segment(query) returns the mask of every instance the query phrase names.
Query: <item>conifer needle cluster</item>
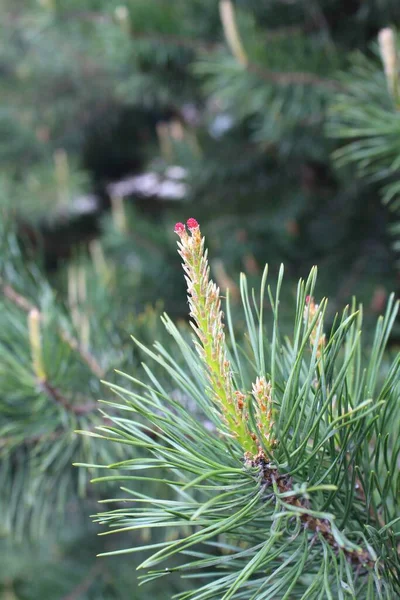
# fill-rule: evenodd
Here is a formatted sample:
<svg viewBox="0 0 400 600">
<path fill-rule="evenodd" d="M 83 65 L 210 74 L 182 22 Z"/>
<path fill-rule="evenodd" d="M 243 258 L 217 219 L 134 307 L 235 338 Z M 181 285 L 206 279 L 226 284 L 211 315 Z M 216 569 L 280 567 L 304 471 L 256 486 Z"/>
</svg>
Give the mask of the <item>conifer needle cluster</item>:
<svg viewBox="0 0 400 600">
<path fill-rule="evenodd" d="M 329 332 L 323 332 L 326 302 L 314 303 L 316 269 L 298 285 L 293 333 L 283 340 L 279 325 L 279 309 L 283 272 L 281 268 L 275 292 L 267 283 L 267 268 L 262 276 L 260 300 L 249 291 L 245 276 L 240 280 L 246 328 L 243 345 L 236 340 L 229 303 L 226 308 L 229 339 L 225 338 L 219 290 L 210 278 L 205 242 L 196 219 L 188 219 L 187 228 L 180 222 L 175 226 L 185 273 L 196 351 L 166 315 L 162 318 L 177 347 L 173 355 L 157 342 L 152 350 L 136 342 L 152 362 L 165 370 L 171 384 L 160 383 L 148 364 L 141 379 L 127 375 L 128 389 L 109 384 L 124 403 L 107 403 L 126 416 L 108 416 L 113 425 L 101 428 L 100 438 L 144 449 L 144 457 L 107 465 L 113 473 L 95 481 L 122 481 L 121 496 L 109 501 L 116 507 L 95 516 L 106 534 L 146 531 L 147 544 L 135 545 L 105 554 L 133 553 L 149 550 L 151 554 L 140 565 L 145 583 L 175 571 L 194 580 L 191 589 L 176 596 L 182 600 L 211 598 L 251 600 L 345 598 L 392 600 L 400 591 L 400 564 L 397 548 L 399 529 L 396 471 L 400 452 L 398 433 L 400 354 L 393 356 L 391 364 L 382 363 L 388 336 L 399 309 L 391 296 L 384 317 L 379 318 L 372 347 L 362 345 L 362 307 L 346 307 Z M 134 484 L 145 474 L 148 493 L 139 492 Z M 153 484 L 164 481 L 163 496 L 150 493 Z M 272 329 L 268 331 L 266 313 Z"/>
</svg>

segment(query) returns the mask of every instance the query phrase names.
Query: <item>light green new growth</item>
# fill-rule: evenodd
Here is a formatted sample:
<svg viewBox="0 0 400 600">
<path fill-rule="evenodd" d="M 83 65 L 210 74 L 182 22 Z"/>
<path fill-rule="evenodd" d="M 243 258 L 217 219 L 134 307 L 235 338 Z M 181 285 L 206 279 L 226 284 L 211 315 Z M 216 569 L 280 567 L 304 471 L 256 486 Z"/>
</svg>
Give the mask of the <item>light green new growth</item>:
<svg viewBox="0 0 400 600">
<path fill-rule="evenodd" d="M 311 297 L 306 297 L 306 305 L 304 311 L 304 322 L 307 327 L 312 323 L 317 314 L 318 316 L 312 330 L 310 334 L 310 345 L 313 349 L 316 343 L 317 350 L 316 355 L 319 358 L 321 355 L 326 342 L 326 337 L 324 333 L 322 333 L 323 319 L 322 313 L 318 314 L 319 309 L 319 305 L 315 303 L 314 299 Z"/>
<path fill-rule="evenodd" d="M 209 392 L 212 399 L 221 410 L 230 434 L 236 438 L 245 451 L 251 455 L 257 454 L 258 450 L 255 433 L 250 432 L 248 424 L 248 408 L 246 404 L 246 395 L 234 389 L 231 365 L 227 358 L 225 336 L 223 328 L 221 305 L 219 289 L 209 276 L 209 267 L 207 257 L 207 252 L 204 248 L 204 239 L 201 235 L 199 226 L 193 218 L 188 220 L 189 236 L 183 224 L 177 224 L 175 231 L 180 236 L 179 253 L 183 259 L 183 266 L 186 276 L 190 314 L 193 320 L 191 324 L 200 342 L 195 341 L 196 348 L 207 373 L 210 387 Z"/>
<path fill-rule="evenodd" d="M 272 387 L 270 382 L 263 376 L 262 377 L 258 377 L 252 387 L 252 392 L 255 402 L 255 409 L 257 417 L 257 426 L 266 448 L 271 452 L 276 442 L 273 433 L 273 424 L 274 426 L 272 408 Z"/>
</svg>

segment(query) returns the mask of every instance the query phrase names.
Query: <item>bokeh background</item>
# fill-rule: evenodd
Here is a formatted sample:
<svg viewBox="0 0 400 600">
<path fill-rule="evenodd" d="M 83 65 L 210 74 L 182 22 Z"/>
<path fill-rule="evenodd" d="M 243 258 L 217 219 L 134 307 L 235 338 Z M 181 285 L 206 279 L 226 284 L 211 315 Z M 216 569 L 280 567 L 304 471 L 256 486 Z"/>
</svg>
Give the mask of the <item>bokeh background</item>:
<svg viewBox="0 0 400 600">
<path fill-rule="evenodd" d="M 210 250 L 212 275 L 224 293 L 228 286 L 239 334 L 241 329 L 238 279 L 243 270 L 256 287 L 265 263 L 269 263 L 272 280 L 283 262 L 286 268 L 282 312 L 289 332 L 297 283 L 315 263 L 319 269 L 318 294 L 329 297 L 329 319 L 355 296 L 363 302 L 366 328 L 382 313 L 389 292 L 399 290 L 400 212 L 400 110 L 399 61 L 396 26 L 400 26 L 400 2 L 394 0 L 49 0 L 0 0 L 0 208 L 1 212 L 0 303 L 0 599 L 5 600 L 80 600 L 166 598 L 185 587 L 171 576 L 169 589 L 138 588 L 135 568 L 141 553 L 96 560 L 96 554 L 123 547 L 123 540 L 98 537 L 99 526 L 91 524 L 90 515 L 99 511 L 97 501 L 120 492 L 112 487 L 88 484 L 97 468 L 72 467 L 72 463 L 111 464 L 124 457 L 111 447 L 73 433 L 76 429 L 93 431 L 107 419 L 98 410 L 97 400 L 110 394 L 99 381 L 116 379 L 114 368 L 137 374 L 142 358 L 130 339 L 131 333 L 148 344 L 156 338 L 169 345 L 159 317 L 164 310 L 185 328 L 188 303 L 172 226 L 193 216 L 200 222 Z M 389 342 L 393 348 L 399 344 L 398 326 Z M 146 541 L 146 532 L 136 537 L 138 547 Z"/>
</svg>

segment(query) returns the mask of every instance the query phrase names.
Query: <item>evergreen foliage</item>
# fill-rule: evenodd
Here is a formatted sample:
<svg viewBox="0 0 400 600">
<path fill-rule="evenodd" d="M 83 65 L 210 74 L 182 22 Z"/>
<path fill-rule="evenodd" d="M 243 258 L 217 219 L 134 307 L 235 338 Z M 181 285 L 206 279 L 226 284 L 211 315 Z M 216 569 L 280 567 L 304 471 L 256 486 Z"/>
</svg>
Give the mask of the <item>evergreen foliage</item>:
<svg viewBox="0 0 400 600">
<path fill-rule="evenodd" d="M 326 112 L 344 90 L 337 71 L 349 68 L 354 48 L 364 53 L 381 26 L 400 21 L 397 2 L 344 3 L 339 0 L 286 3 L 279 0 L 263 3 L 198 0 L 112 2 L 31 1 L 20 4 L 3 0 L 6 16 L 1 25 L 3 31 L 1 52 L 6 94 L 1 119 L 2 192 L 30 223 L 35 210 L 40 217 L 62 213 L 63 223 L 76 195 L 100 188 L 103 204 L 108 182 L 149 166 L 153 169 L 176 162 L 189 170 L 185 199 L 195 203 L 202 221 L 218 221 L 229 210 L 240 234 L 245 229 L 247 250 L 261 266 L 267 258 L 272 264 L 289 263 L 296 278 L 317 261 L 340 273 L 348 265 L 348 254 L 376 270 L 391 262 L 384 239 L 387 216 L 378 203 L 375 190 L 355 181 L 351 173 L 340 175 L 333 172 L 330 156 L 335 147 L 325 132 Z M 220 246 L 227 271 L 243 268 L 239 254 Z M 136 219 L 135 234 L 148 232 L 148 213 L 152 211 L 149 201 Z M 62 170 L 62 152 L 68 156 L 69 184 L 66 190 Z M 58 164 L 56 181 L 53 174 L 53 162 Z M 365 76 L 360 77 L 357 86 L 362 89 Z M 55 254 L 55 244 L 50 244 L 49 252 Z M 359 111 L 366 105 L 359 97 Z M 208 227 L 213 236 L 213 222 Z"/>
<path fill-rule="evenodd" d="M 380 29 L 400 25 L 398 0 L 311 0 L 249 0 L 55 0 L 0 0 L 0 74 L 2 86 L 0 117 L 0 594 L 1 600 L 75 599 L 90 600 L 182 596 L 256 598 L 258 584 L 266 583 L 259 597 L 394 598 L 399 591 L 396 546 L 396 405 L 399 395 L 395 333 L 390 335 L 396 308 L 387 291 L 396 285 L 393 255 L 386 234 L 389 224 L 398 248 L 398 83 L 376 44 Z M 209 371 L 190 343 L 184 285 L 173 248 L 173 223 L 194 206 L 207 234 L 213 276 L 222 291 L 229 287 L 227 347 L 221 342 L 234 374 L 224 400 L 234 391 L 248 418 L 235 435 L 236 410 L 221 407 L 218 394 L 207 396 L 211 378 L 224 384 L 230 369 Z M 137 590 L 134 568 L 140 561 L 153 582 Z M 131 470 L 135 488 L 121 494 L 119 487 L 124 468 Z M 278 282 L 277 295 L 267 290 L 265 261 Z M 315 271 L 296 289 L 297 279 L 317 263 L 321 270 L 315 291 Z M 118 536 L 97 536 L 105 524 L 128 531 Z M 168 586 L 155 570 L 164 555 L 167 559 Z M 321 291 L 331 299 L 316 306 L 305 298 Z M 95 560 L 95 556 L 129 548 L 139 552 Z M 252 291 L 262 276 L 262 295 L 254 305 Z M 202 306 L 219 322 L 219 304 Z M 350 298 L 355 292 L 364 302 L 364 316 Z M 144 356 L 153 360 L 142 377 L 138 375 Z M 93 487 L 109 467 L 114 475 Z M 93 525 L 89 516 L 98 512 L 98 499 L 104 506 Z M 155 559 L 141 556 L 153 544 Z M 130 374 L 124 385 L 115 370 Z M 388 300 L 386 316 L 374 323 Z M 248 273 L 236 284 L 238 270 Z M 285 280 L 278 266 L 285 261 Z"/>
<path fill-rule="evenodd" d="M 276 598 L 394 598 L 400 591 L 400 565 L 397 550 L 398 524 L 398 493 L 400 353 L 384 361 L 385 347 L 399 307 L 391 296 L 385 315 L 378 320 L 374 341 L 366 358 L 362 339 L 362 308 L 354 303 L 337 316 L 333 328 L 324 338 L 325 299 L 318 307 L 313 300 L 317 271 L 312 271 L 307 281 L 299 281 L 292 335 L 283 340 L 278 321 L 283 268 L 274 289 L 267 285 L 267 267 L 263 274 L 259 299 L 242 276 L 241 289 L 247 332 L 244 346 L 232 336 L 227 359 L 218 288 L 209 279 L 207 255 L 197 222 L 189 218 L 189 235 L 181 223 L 176 226 L 185 269 L 197 354 L 166 315 L 162 318 L 177 347 L 173 354 L 158 342 L 150 349 L 137 342 L 153 365 L 162 366 L 171 381 L 168 386 L 160 381 L 146 362 L 142 379 L 121 373 L 135 387 L 131 390 L 109 383 L 118 399 L 104 402 L 105 410 L 113 409 L 121 414 L 109 417 L 113 424 L 88 434 L 118 446 L 145 449 L 145 456 L 107 465 L 111 473 L 93 481 L 121 481 L 121 493 L 113 501 L 117 508 L 99 513 L 96 520 L 107 527 L 103 535 L 143 530 L 179 530 L 178 538 L 152 539 L 143 546 L 132 545 L 105 555 L 152 551 L 140 565 L 145 583 L 177 571 L 190 578 L 197 574 L 202 582 L 177 598 L 261 599 Z M 148 491 L 166 469 L 165 494 L 137 491 L 136 482 L 146 478 Z M 264 329 L 264 310 L 272 310 L 273 324 L 270 334 Z M 182 555 L 184 563 L 174 569 L 169 563 L 174 554 Z M 187 405 L 175 400 L 177 390 L 188 399 Z M 234 332 L 228 304 L 227 309 L 228 331 Z M 178 351 L 186 365 L 183 370 L 175 358 Z"/>
<path fill-rule="evenodd" d="M 104 413 L 98 410 L 98 397 L 104 397 L 101 377 L 113 378 L 114 368 L 135 369 L 140 363 L 140 357 L 131 347 L 128 332 L 136 332 L 150 341 L 158 329 L 158 311 L 150 308 L 137 316 L 115 292 L 112 267 L 104 261 L 91 262 L 81 255 L 68 269 L 68 288 L 64 299 L 49 285 L 40 266 L 35 264 L 21 251 L 9 220 L 1 219 L 1 261 L 0 408 L 0 482 L 1 543 L 0 598 L 61 598 L 80 593 L 93 600 L 104 598 L 132 599 L 136 585 L 130 562 L 113 561 L 103 570 L 96 563 L 94 554 L 111 546 L 98 538 L 96 529 L 91 525 L 89 515 L 95 511 L 98 498 L 88 488 L 89 479 L 97 473 L 74 469 L 72 462 L 120 461 L 130 456 L 123 448 L 116 448 L 74 434 L 75 429 L 93 430 L 107 421 Z"/>
<path fill-rule="evenodd" d="M 400 90 L 399 83 L 399 52 L 394 31 L 388 27 L 380 32 L 380 52 L 383 65 L 383 69 L 376 64 L 376 60 L 370 59 L 359 53 L 355 56 L 352 70 L 343 77 L 344 89 L 331 109 L 331 120 L 329 130 L 331 135 L 349 141 L 335 152 L 338 165 L 352 164 L 356 167 L 358 175 L 380 186 L 383 200 L 394 214 L 394 223 L 391 228 L 395 238 L 395 250 L 399 250 L 398 238 L 400 231 L 400 202 L 399 198 L 400 184 L 398 175 L 400 150 L 399 141 Z"/>
</svg>

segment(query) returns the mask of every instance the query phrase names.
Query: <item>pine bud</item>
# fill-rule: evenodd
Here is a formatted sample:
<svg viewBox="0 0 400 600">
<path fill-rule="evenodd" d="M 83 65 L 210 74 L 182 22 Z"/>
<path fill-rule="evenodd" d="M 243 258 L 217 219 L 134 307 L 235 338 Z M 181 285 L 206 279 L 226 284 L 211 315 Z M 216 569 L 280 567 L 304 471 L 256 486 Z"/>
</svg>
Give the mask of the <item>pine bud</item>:
<svg viewBox="0 0 400 600">
<path fill-rule="evenodd" d="M 45 381 L 46 378 L 45 371 L 43 364 L 41 344 L 40 321 L 41 316 L 38 310 L 35 308 L 30 311 L 28 317 L 29 341 L 30 341 L 32 362 L 33 370 L 35 375 L 39 381 Z"/>
<path fill-rule="evenodd" d="M 317 340 L 317 336 L 320 329 L 320 325 L 322 321 L 322 314 L 320 314 L 310 334 L 310 344 L 312 349 L 317 341 L 317 357 L 319 358 L 325 345 L 326 341 L 326 337 L 324 333 L 321 333 L 318 338 L 318 343 Z M 307 296 L 306 299 L 304 311 L 304 322 L 307 328 L 311 324 L 319 309 L 319 305 L 315 303 L 314 298 Z"/>
<path fill-rule="evenodd" d="M 186 231 L 185 228 L 184 224 L 180 222 L 179 222 L 175 224 L 174 232 L 177 233 L 180 237 Z"/>
<path fill-rule="evenodd" d="M 274 424 L 272 412 L 272 387 L 270 382 L 263 376 L 261 377 L 257 377 L 256 381 L 253 385 L 252 390 L 253 396 L 255 400 L 255 409 L 258 421 L 258 428 L 262 438 L 264 445 L 268 450 L 272 450 L 275 444 L 273 433 L 273 426 Z"/>
<path fill-rule="evenodd" d="M 381 30 L 378 35 L 378 39 L 380 51 L 388 86 L 390 92 L 395 98 L 398 92 L 397 88 L 398 84 L 399 69 L 395 35 L 393 30 L 389 27 Z"/>
<path fill-rule="evenodd" d="M 195 218 L 189 218 L 187 221 L 187 226 L 189 229 L 191 231 L 195 229 L 199 229 L 199 225 Z"/>
</svg>

